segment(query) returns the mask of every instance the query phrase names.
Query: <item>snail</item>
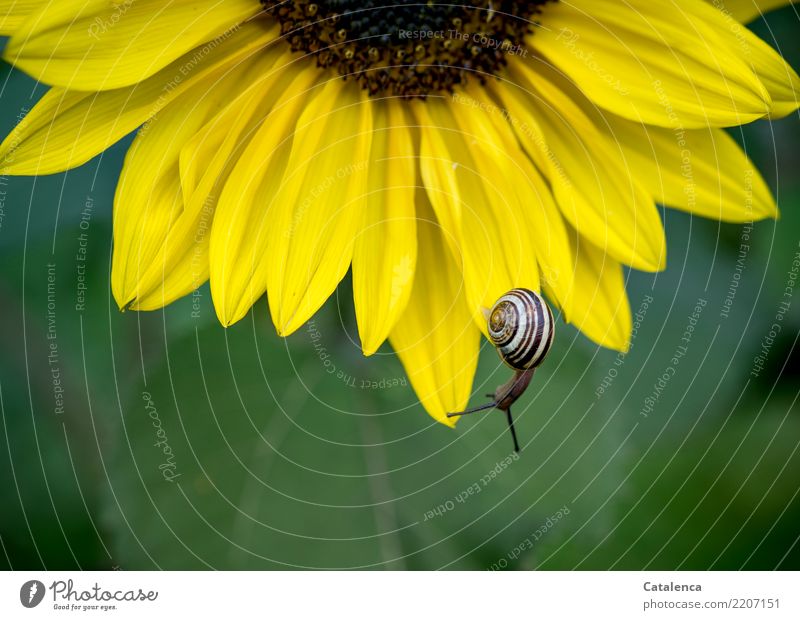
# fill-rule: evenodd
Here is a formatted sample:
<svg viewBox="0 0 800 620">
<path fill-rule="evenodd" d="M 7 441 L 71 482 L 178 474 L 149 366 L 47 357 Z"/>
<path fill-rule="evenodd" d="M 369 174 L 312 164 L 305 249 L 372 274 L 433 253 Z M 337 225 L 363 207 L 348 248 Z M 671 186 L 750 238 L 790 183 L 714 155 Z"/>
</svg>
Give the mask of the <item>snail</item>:
<svg viewBox="0 0 800 620">
<path fill-rule="evenodd" d="M 493 400 L 487 404 L 459 412 L 448 413 L 446 417 L 454 417 L 491 409 L 498 409 L 505 412 L 514 443 L 515 453 L 520 451 L 511 413 L 511 405 L 522 395 L 529 385 L 535 370 L 547 356 L 554 338 L 554 319 L 550 308 L 541 296 L 535 292 L 524 288 L 515 288 L 499 298 L 490 311 L 486 311 L 489 337 L 503 362 L 515 371 L 513 377 L 506 383 L 498 387 L 494 394 L 486 394 Z"/>
</svg>

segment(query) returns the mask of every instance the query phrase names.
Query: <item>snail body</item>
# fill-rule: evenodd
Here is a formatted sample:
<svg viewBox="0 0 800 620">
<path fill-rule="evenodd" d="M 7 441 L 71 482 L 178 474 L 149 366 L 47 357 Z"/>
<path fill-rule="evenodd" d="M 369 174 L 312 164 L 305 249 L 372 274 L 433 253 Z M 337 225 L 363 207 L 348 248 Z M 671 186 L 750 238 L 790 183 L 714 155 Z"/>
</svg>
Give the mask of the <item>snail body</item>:
<svg viewBox="0 0 800 620">
<path fill-rule="evenodd" d="M 553 314 L 546 302 L 538 293 L 525 288 L 516 288 L 503 295 L 487 314 L 487 326 L 490 340 L 495 347 L 502 361 L 515 371 L 511 379 L 497 388 L 494 394 L 488 394 L 492 399 L 491 403 L 460 412 L 448 413 L 448 417 L 458 416 L 494 408 L 505 411 L 514 442 L 514 448 L 518 453 L 519 447 L 511 415 L 511 405 L 522 395 L 529 385 L 535 370 L 545 359 L 551 348 L 555 331 Z"/>
</svg>

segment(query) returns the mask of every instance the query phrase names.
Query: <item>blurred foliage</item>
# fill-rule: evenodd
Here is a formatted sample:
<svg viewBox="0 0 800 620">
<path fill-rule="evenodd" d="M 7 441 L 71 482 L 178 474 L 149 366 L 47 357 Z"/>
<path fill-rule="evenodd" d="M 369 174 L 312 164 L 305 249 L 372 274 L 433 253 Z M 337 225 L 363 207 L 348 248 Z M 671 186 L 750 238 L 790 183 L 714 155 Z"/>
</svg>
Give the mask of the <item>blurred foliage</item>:
<svg viewBox="0 0 800 620">
<path fill-rule="evenodd" d="M 742 228 L 665 211 L 670 267 L 662 274 L 629 273 L 628 289 L 634 312 L 648 295 L 653 297 L 627 357 L 599 349 L 563 323 L 550 358 L 514 412 L 524 452 L 508 465 L 511 445 L 503 417 L 497 412 L 462 420 L 456 432 L 431 422 L 413 395 L 405 381 L 402 368 L 387 346 L 369 360 L 359 353 L 347 280 L 314 320 L 318 348 L 306 329 L 283 341 L 274 334 L 263 299 L 242 322 L 225 330 L 215 320 L 207 288 L 157 313 L 118 313 L 109 291 L 112 198 L 128 140 L 74 172 L 50 177 L 3 179 L 0 219 L 0 348 L 0 402 L 2 414 L 0 567 L 22 569 L 270 568 L 735 569 L 800 568 L 798 357 L 800 302 L 795 298 L 758 378 L 750 371 L 774 320 L 800 236 L 800 179 L 796 176 L 800 127 L 796 117 L 772 124 L 759 123 L 734 132 L 778 194 L 782 219 L 756 224 L 730 315 L 721 313 L 736 267 Z M 4 66 L 2 132 L 43 90 Z M 793 66 L 800 67 L 796 17 L 787 9 L 753 26 L 764 39 L 776 39 Z M 657 381 L 669 366 L 699 298 L 706 301 L 686 352 L 648 416 L 640 414 Z M 485 346 L 474 387 L 475 399 L 507 378 L 492 350 Z M 87 234 L 86 309 L 77 310 L 76 253 L 81 232 Z M 48 273 L 55 273 L 55 340 L 48 338 Z M 164 478 L 164 458 L 149 401 L 171 451 L 172 482 Z M 56 364 L 65 388 L 63 413 L 56 413 L 51 372 Z M 80 227 L 88 196 L 92 202 L 87 231 Z M 48 361 L 53 341 L 57 347 L 57 364 Z"/>
</svg>

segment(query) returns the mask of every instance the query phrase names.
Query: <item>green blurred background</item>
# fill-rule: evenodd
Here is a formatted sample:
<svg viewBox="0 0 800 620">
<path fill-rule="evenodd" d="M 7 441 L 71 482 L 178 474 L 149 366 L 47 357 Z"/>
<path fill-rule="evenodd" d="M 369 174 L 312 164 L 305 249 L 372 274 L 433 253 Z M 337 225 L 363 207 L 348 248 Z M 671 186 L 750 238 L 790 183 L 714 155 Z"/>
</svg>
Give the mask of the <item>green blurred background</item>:
<svg viewBox="0 0 800 620">
<path fill-rule="evenodd" d="M 662 274 L 630 273 L 628 287 L 633 312 L 652 297 L 627 357 L 597 348 L 562 322 L 551 356 L 514 412 L 524 452 L 509 465 L 511 442 L 501 413 L 465 418 L 455 432 L 435 423 L 423 412 L 388 346 L 367 361 L 359 354 L 348 280 L 317 316 L 314 325 L 285 340 L 276 337 L 263 299 L 242 322 L 226 330 L 216 322 L 207 287 L 158 313 L 119 313 L 109 293 L 112 198 L 128 139 L 76 171 L 46 178 L 0 178 L 0 404 L 2 411 L 0 438 L 0 568 L 27 569 L 271 569 L 275 568 L 502 569 L 800 569 L 800 410 L 798 406 L 800 299 L 795 295 L 773 342 L 768 340 L 800 242 L 800 124 L 796 116 L 773 124 L 759 123 L 732 132 L 755 160 L 778 197 L 782 218 L 755 224 L 728 316 L 723 311 L 736 270 L 743 228 L 665 211 L 670 267 Z M 2 134 L 44 91 L 30 79 L 3 64 Z M 789 7 L 752 25 L 800 69 L 798 16 Z M 490 348 L 484 347 L 474 388 L 476 401 L 508 375 Z M 675 366 L 671 361 L 699 298 L 706 301 L 685 356 Z M 86 234 L 85 308 L 77 308 L 80 234 Z M 646 417 L 642 413 L 659 377 L 671 367 L 676 371 Z M 62 411 L 52 389 L 55 369 L 64 391 Z M 753 377 L 755 358 L 771 342 L 762 371 Z M 48 276 L 55 281 L 48 301 Z"/>
</svg>

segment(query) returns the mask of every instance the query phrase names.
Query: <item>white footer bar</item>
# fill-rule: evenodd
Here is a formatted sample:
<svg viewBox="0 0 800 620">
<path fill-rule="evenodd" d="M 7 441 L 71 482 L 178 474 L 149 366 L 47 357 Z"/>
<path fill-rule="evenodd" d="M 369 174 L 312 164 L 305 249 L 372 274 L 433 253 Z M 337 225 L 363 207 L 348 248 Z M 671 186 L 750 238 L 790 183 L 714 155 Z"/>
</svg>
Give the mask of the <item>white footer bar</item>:
<svg viewBox="0 0 800 620">
<path fill-rule="evenodd" d="M 454 572 L 151 572 L 17 572 L 0 574 L 0 618 L 118 618 L 177 619 L 193 613 L 201 616 L 222 615 L 233 618 L 257 617 L 391 620 L 445 618 L 449 620 L 570 617 L 649 618 L 800 618 L 800 580 L 797 572 Z"/>
</svg>

